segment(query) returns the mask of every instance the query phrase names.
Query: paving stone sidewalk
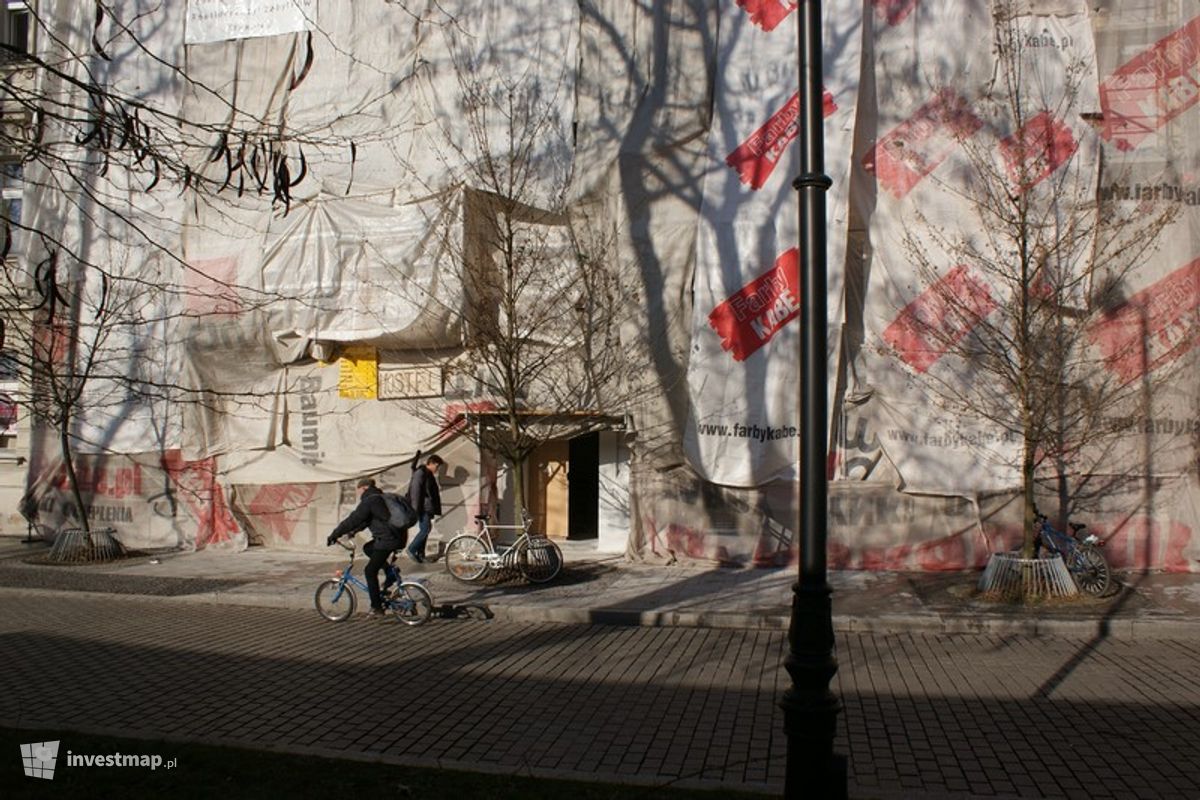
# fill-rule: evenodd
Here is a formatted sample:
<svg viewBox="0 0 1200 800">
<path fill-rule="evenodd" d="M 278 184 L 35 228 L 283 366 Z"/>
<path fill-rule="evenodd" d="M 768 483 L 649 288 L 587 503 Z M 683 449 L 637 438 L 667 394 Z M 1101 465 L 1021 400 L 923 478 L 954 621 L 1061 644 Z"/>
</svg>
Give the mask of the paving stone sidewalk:
<svg viewBox="0 0 1200 800">
<path fill-rule="evenodd" d="M 423 581 L 445 615 L 469 608 L 506 620 L 786 630 L 796 573 L 793 568 L 749 569 L 631 563 L 621 556 L 596 552 L 595 542 L 564 542 L 566 567 L 558 579 L 547 585 L 529 585 L 518 578 L 466 584 L 452 578 L 439 563 L 416 564 L 401 560 L 405 576 Z M 1200 574 L 1120 574 L 1121 587 L 1111 597 L 1029 607 L 999 606 L 976 597 L 977 572 L 917 573 L 843 571 L 830 573 L 836 630 L 846 632 L 883 632 L 1010 633 L 1143 639 L 1200 639 Z M 210 551 L 161 553 L 90 565 L 51 565 L 45 562 L 46 545 L 0 536 L 0 591 L 78 592 L 156 596 L 166 602 L 194 602 L 281 608 L 312 608 L 314 587 L 347 563 L 338 552 L 310 553 L 257 547 L 241 552 Z M 365 562 L 359 554 L 356 569 Z"/>
<path fill-rule="evenodd" d="M 310 611 L 175 602 L 157 597 L 48 593 L 37 602 L 12 590 L 0 594 L 0 726 L 44 731 L 70 748 L 72 730 L 158 739 L 164 757 L 173 756 L 171 742 L 196 742 L 360 760 L 617 783 L 645 789 L 671 786 L 781 793 L 786 746 L 778 700 L 789 678 L 783 667 L 787 646 L 783 631 L 441 620 L 413 629 L 392 620 L 327 623 Z M 848 756 L 850 796 L 856 800 L 963 800 L 967 798 L 1188 798 L 1200 796 L 1200 643 L 1164 640 L 1140 642 L 1021 635 L 842 632 L 837 637 L 839 666 L 831 687 L 842 703 L 834 751 Z M 404 675 L 402 689 L 364 694 L 365 684 Z M 116 796 L 97 783 L 94 796 Z"/>
</svg>

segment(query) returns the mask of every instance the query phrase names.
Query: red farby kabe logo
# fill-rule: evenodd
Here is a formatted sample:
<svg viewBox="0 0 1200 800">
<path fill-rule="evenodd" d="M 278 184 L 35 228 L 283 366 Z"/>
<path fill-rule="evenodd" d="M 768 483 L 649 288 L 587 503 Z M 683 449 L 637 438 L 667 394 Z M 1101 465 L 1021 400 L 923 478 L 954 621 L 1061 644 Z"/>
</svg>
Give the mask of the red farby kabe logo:
<svg viewBox="0 0 1200 800">
<path fill-rule="evenodd" d="M 883 339 L 895 350 L 899 357 L 918 372 L 925 372 L 955 344 L 963 339 L 979 321 L 988 315 L 997 305 L 986 285 L 979 279 L 971 274 L 966 265 L 958 265 L 925 290 L 921 295 L 907 305 L 883 333 Z"/>
<path fill-rule="evenodd" d="M 897 198 L 902 198 L 943 162 L 958 145 L 960 140 L 970 137 L 982 126 L 982 122 L 970 109 L 965 100 L 952 89 L 947 88 L 941 90 L 910 117 L 880 139 L 864 159 L 865 168 L 874 174 L 881 185 Z"/>
<path fill-rule="evenodd" d="M 731 354 L 735 361 L 742 362 L 766 343 L 799 313 L 799 265 L 797 248 L 792 248 L 779 256 L 772 268 L 749 283 L 715 307 L 708 316 L 709 325 L 721 338 L 722 347 Z"/>
<path fill-rule="evenodd" d="M 919 0 L 871 0 L 875 10 L 876 17 L 884 21 L 890 26 L 899 25 L 918 5 Z"/>
<path fill-rule="evenodd" d="M 218 258 L 193 260 L 184 272 L 184 281 L 186 293 L 184 298 L 186 312 L 200 315 L 235 316 L 242 312 L 243 304 L 234 287 L 238 285 L 238 260 L 232 256 Z"/>
<path fill-rule="evenodd" d="M 1125 381 L 1135 380 L 1164 364 L 1169 363 L 1200 344 L 1200 259 L 1196 259 L 1134 295 L 1114 312 L 1094 324 L 1089 333 L 1090 340 L 1099 347 L 1110 369 Z"/>
<path fill-rule="evenodd" d="M 1062 121 L 1054 118 L 1049 112 L 1044 111 L 1036 115 L 1017 131 L 1000 142 L 1000 150 L 1013 185 L 1022 194 L 1050 175 L 1073 156 L 1079 147 L 1073 133 Z"/>
<path fill-rule="evenodd" d="M 1162 39 L 1118 68 L 1100 83 L 1100 101 L 1103 113 L 1101 136 L 1121 150 L 1133 150 L 1152 134 L 1200 101 L 1200 17 L 1196 17 L 1180 29 Z"/>
<path fill-rule="evenodd" d="M 797 137 L 800 112 L 799 92 L 795 95 L 748 139 L 726 157 L 726 164 L 739 172 L 739 180 L 754 190 L 760 189 L 772 173 L 789 145 Z M 831 94 L 826 89 L 823 93 L 823 117 L 828 118 L 838 109 Z"/>
<path fill-rule="evenodd" d="M 294 484 L 275 484 L 262 486 L 247 506 L 247 513 L 254 517 L 256 522 L 270 529 L 279 540 L 291 542 L 297 526 L 307 514 L 308 508 L 316 495 L 316 484 Z"/>
<path fill-rule="evenodd" d="M 179 450 L 168 450 L 161 456 L 161 464 L 178 491 L 177 495 L 184 503 L 197 521 L 196 549 L 201 549 L 205 546 L 230 540 L 240 529 L 230 510 L 221 485 L 218 480 L 217 457 L 210 457 L 194 461 L 187 461 Z"/>
<path fill-rule="evenodd" d="M 797 7 L 797 3 L 792 0 L 737 0 L 737 5 L 750 14 L 751 22 L 766 31 L 771 31 L 781 23 Z"/>
<path fill-rule="evenodd" d="M 76 485 L 86 494 L 107 498 L 122 499 L 126 497 L 139 497 L 143 495 L 143 479 L 141 466 L 135 462 L 122 466 L 117 466 L 103 462 L 94 462 L 83 460 L 74 465 Z M 51 485 L 62 491 L 68 491 L 70 486 L 70 478 L 64 466 L 60 466 L 51 478 Z"/>
</svg>

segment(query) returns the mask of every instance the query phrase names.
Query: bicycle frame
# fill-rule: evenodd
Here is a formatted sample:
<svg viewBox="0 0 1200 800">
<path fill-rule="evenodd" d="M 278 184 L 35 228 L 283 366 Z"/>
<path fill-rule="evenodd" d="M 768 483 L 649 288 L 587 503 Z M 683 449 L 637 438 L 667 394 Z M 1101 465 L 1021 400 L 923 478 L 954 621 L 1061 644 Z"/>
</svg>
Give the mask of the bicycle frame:
<svg viewBox="0 0 1200 800">
<path fill-rule="evenodd" d="M 481 555 L 487 563 L 489 568 L 496 568 L 503 565 L 504 557 L 515 550 L 521 542 L 529 540 L 530 519 L 526 517 L 521 525 L 509 524 L 510 525 L 491 524 L 485 519 L 477 518 L 478 535 L 485 542 L 487 551 Z M 499 531 L 504 530 L 512 530 L 521 532 L 512 543 L 497 545 L 491 534 L 492 529 Z"/>
<path fill-rule="evenodd" d="M 435 608 L 432 595 L 420 580 L 404 580 L 399 568 L 395 564 L 395 552 L 382 566 L 386 577 L 381 598 L 381 610 L 393 613 L 405 624 L 410 626 L 421 625 L 430 618 Z M 365 580 L 352 574 L 357 547 L 339 542 L 349 553 L 349 561 L 345 567 L 336 571 L 335 577 L 321 582 L 316 589 L 313 602 L 321 616 L 332 622 L 343 622 L 353 615 L 358 603 L 355 588 L 361 589 L 371 596 Z"/>
<path fill-rule="evenodd" d="M 1059 530 L 1052 525 L 1046 516 L 1035 511 L 1036 517 L 1037 533 L 1048 550 L 1059 553 L 1066 560 L 1083 544 L 1099 547 L 1103 547 L 1104 541 L 1094 534 L 1089 534 L 1081 541 L 1075 535 Z M 1075 525 L 1068 523 L 1075 533 L 1084 529 L 1086 525 Z"/>
<path fill-rule="evenodd" d="M 490 524 L 486 515 L 476 515 L 476 532 L 464 531 L 447 542 L 444 565 L 453 577 L 466 582 L 474 581 L 493 571 L 502 572 L 516 571 L 532 583 L 544 583 L 554 579 L 561 570 L 563 561 L 561 549 L 548 539 L 531 533 L 532 518 L 523 513 L 521 525 Z M 514 542 L 497 545 L 492 532 L 502 530 L 520 531 Z"/>
<path fill-rule="evenodd" d="M 364 580 L 357 577 L 352 573 L 357 548 L 350 549 L 349 562 L 345 568 L 337 570 L 335 575 L 339 583 L 338 589 L 332 598 L 335 602 L 341 598 L 347 583 L 369 594 L 369 589 Z M 393 586 L 399 585 L 401 581 L 401 576 L 399 572 L 394 566 L 395 555 L 394 553 L 384 566 L 385 582 L 390 580 Z"/>
<path fill-rule="evenodd" d="M 1080 540 L 1079 535 L 1087 526 L 1068 522 L 1070 533 L 1058 530 L 1050 524 L 1048 518 L 1035 509 L 1036 529 L 1037 534 L 1035 552 L 1043 547 L 1049 552 L 1059 556 L 1080 589 L 1095 596 L 1105 596 L 1111 584 L 1111 570 L 1099 548 L 1105 544 L 1099 536 L 1089 533 Z"/>
</svg>

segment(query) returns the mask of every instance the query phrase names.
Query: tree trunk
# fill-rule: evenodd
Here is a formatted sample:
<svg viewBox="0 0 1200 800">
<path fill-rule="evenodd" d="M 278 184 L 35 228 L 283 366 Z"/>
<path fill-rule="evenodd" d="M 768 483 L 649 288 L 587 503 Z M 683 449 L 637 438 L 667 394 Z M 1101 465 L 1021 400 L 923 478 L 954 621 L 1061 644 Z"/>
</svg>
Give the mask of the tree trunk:
<svg viewBox="0 0 1200 800">
<path fill-rule="evenodd" d="M 527 509 L 525 480 L 524 471 L 526 459 L 524 457 L 511 459 L 510 462 L 512 469 L 515 507 L 514 511 L 515 515 L 514 524 L 522 524 L 524 520 L 524 513 Z"/>
<path fill-rule="evenodd" d="M 1034 557 L 1035 543 L 1035 502 L 1034 463 L 1032 443 L 1025 440 L 1022 461 L 1023 511 L 1023 537 L 1022 558 L 1030 559 Z"/>
<path fill-rule="evenodd" d="M 61 454 L 78 516 L 80 526 L 85 532 L 90 533 L 90 526 L 73 462 L 73 457 L 68 434 L 69 419 L 62 422 L 59 432 Z"/>
</svg>

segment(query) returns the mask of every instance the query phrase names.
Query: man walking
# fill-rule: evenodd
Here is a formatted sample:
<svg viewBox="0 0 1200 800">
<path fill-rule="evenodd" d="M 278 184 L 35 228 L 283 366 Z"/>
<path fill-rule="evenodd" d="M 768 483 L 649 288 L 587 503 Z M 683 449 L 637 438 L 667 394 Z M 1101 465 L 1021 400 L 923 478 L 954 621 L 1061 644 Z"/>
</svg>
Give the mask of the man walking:
<svg viewBox="0 0 1200 800">
<path fill-rule="evenodd" d="M 382 601 L 378 576 L 392 552 L 404 547 L 407 531 L 394 528 L 390 523 L 390 515 L 381 490 L 377 487 L 373 478 L 364 477 L 358 480 L 356 490 L 359 496 L 359 502 L 355 509 L 334 529 L 327 539 L 327 546 L 332 546 L 339 537 L 369 528 L 373 537 L 362 549 L 369 558 L 364 572 L 370 603 L 370 616 L 383 617 Z"/>
<path fill-rule="evenodd" d="M 441 515 L 440 489 L 435 475 L 444 462 L 439 455 L 430 455 L 423 464 L 415 468 L 411 479 L 407 497 L 412 507 L 418 516 L 418 532 L 406 550 L 408 556 L 418 563 L 425 563 L 425 546 L 431 527 L 433 517 Z"/>
</svg>

